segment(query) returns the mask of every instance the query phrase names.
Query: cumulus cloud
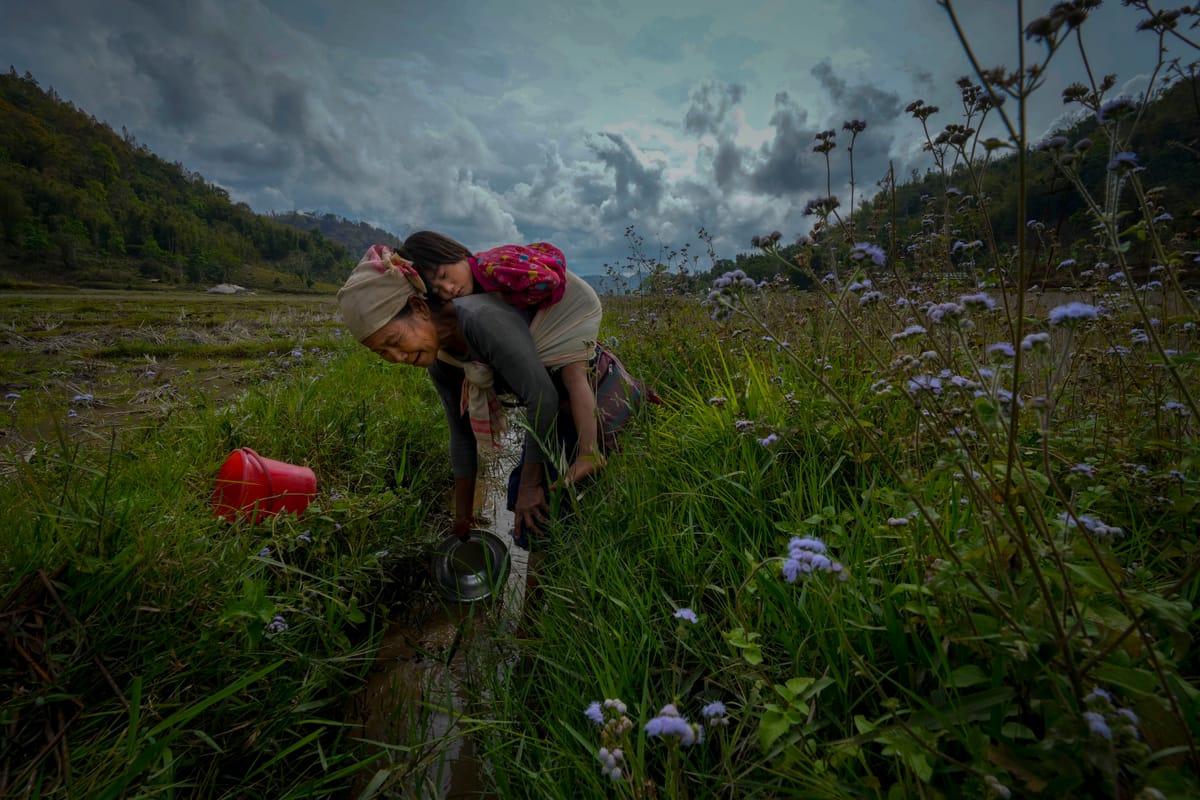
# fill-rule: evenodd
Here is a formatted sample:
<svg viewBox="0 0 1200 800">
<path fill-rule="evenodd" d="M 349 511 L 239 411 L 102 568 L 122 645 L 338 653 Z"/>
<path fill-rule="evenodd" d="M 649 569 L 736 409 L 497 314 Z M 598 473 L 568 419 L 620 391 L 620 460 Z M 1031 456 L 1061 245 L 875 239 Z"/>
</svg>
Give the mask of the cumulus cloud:
<svg viewBox="0 0 1200 800">
<path fill-rule="evenodd" d="M 367 220 L 401 235 L 419 228 L 437 228 L 475 247 L 546 237 L 562 243 L 574 265 L 591 270 L 621 257 L 629 224 L 666 249 L 705 226 L 722 256 L 747 249 L 750 237 L 778 228 L 791 235 L 807 228 L 802 205 L 827 188 L 844 195 L 849 175 L 843 120 L 862 119 L 869 125 L 854 143 L 855 174 L 861 194 L 895 160 L 899 175 L 919 164 L 914 125 L 902 112 L 915 93 L 945 109 L 940 122 L 953 121 L 953 80 L 968 70 L 941 11 L 925 0 L 870 0 L 814 16 L 795 3 L 733 6 L 719 0 L 690 0 L 687 15 L 665 16 L 651 4 L 626 0 L 550 5 L 534 0 L 489 5 L 449 0 L 430 6 L 348 0 L 335 9 L 319 0 L 111 0 L 103 4 L 39 0 L 6 3 L 0 46 L 14 64 L 119 131 L 123 126 L 153 152 L 204 176 L 259 212 L 297 207 Z M 972 29 L 992 33 L 1011 8 L 986 4 L 969 15 Z M 828 176 L 824 159 L 812 150 L 815 134 L 827 128 L 837 131 Z M 1030 130 L 1050 125 L 1063 108 L 1051 101 Z M 1130 48 L 1110 46 L 1103 55 L 1125 58 Z M 914 35 L 894 36 L 901 24 Z"/>
<path fill-rule="evenodd" d="M 697 135 L 711 134 L 715 135 L 719 133 L 728 114 L 740 101 L 745 91 L 745 87 L 739 84 L 731 84 L 719 85 L 713 82 L 705 82 L 691 91 L 690 104 L 684 118 L 684 128 L 689 133 Z"/>
</svg>

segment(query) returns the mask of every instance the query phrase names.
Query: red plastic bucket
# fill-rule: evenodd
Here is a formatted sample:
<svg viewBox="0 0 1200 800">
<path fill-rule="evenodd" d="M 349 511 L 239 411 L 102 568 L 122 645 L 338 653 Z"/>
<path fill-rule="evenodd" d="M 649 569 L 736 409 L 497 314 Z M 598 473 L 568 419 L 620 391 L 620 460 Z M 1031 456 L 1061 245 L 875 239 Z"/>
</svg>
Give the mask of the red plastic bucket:
<svg viewBox="0 0 1200 800">
<path fill-rule="evenodd" d="M 249 448 L 244 447 L 230 453 L 219 472 L 212 500 L 216 516 L 231 521 L 241 518 L 257 523 L 261 518 L 284 512 L 303 513 L 317 490 L 315 474 L 308 468 L 266 458 Z"/>
</svg>

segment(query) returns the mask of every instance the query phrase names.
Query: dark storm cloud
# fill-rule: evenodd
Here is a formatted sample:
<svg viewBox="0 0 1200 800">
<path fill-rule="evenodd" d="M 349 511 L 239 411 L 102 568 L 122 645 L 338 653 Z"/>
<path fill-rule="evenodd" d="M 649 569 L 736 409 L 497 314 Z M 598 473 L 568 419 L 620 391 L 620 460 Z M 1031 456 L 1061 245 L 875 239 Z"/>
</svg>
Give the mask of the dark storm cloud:
<svg viewBox="0 0 1200 800">
<path fill-rule="evenodd" d="M 729 111 L 740 102 L 745 92 L 745 87 L 739 84 L 719 84 L 707 82 L 693 89 L 690 95 L 690 105 L 684 117 L 684 126 L 686 131 L 696 135 L 717 134 Z"/>
<path fill-rule="evenodd" d="M 128 59 L 136 72 L 149 79 L 153 86 L 162 121 L 168 126 L 177 130 L 187 130 L 211 110 L 211 93 L 204 90 L 201 82 L 202 70 L 196 60 L 186 53 L 170 52 L 159 46 L 151 38 L 140 32 L 133 31 L 118 34 L 110 40 L 113 52 Z"/>
<path fill-rule="evenodd" d="M 903 105 L 897 93 L 881 90 L 877 85 L 865 83 L 850 85 L 846 80 L 834 74 L 831 63 L 827 59 L 820 62 L 812 68 L 811 73 L 828 93 L 846 119 L 860 119 L 876 126 L 888 125 L 900 116 Z"/>
<path fill-rule="evenodd" d="M 616 133 L 600 132 L 592 139 L 591 146 L 598 159 L 607 167 L 613 171 L 615 183 L 613 195 L 601 205 L 602 214 L 608 219 L 625 219 L 633 212 L 647 213 L 656 210 L 664 191 L 662 167 L 644 164 L 626 138 Z"/>
<path fill-rule="evenodd" d="M 743 156 L 742 150 L 731 140 L 727 139 L 719 142 L 712 159 L 714 177 L 718 186 L 725 191 L 736 187 L 742 172 Z"/>
<path fill-rule="evenodd" d="M 808 113 L 794 104 L 786 92 L 779 92 L 775 98 L 775 110 L 770 120 L 775 132 L 773 139 L 761 148 L 759 164 L 750 173 L 751 186 L 757 191 L 777 197 L 811 189 L 817 185 L 818 177 L 816 164 L 809 158 L 817 130 L 807 125 Z"/>
</svg>

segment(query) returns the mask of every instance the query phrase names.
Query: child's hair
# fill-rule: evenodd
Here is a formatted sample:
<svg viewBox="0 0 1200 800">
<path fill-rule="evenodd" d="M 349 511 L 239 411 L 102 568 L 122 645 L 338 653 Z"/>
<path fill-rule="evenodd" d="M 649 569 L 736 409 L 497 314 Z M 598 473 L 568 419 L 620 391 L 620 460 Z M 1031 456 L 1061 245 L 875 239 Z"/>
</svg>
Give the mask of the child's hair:
<svg viewBox="0 0 1200 800">
<path fill-rule="evenodd" d="M 403 244 L 403 254 L 410 260 L 427 284 L 432 282 L 433 276 L 439 266 L 458 262 L 473 256 L 472 252 L 465 246 L 455 240 L 433 231 L 418 231 L 407 237 Z"/>
</svg>

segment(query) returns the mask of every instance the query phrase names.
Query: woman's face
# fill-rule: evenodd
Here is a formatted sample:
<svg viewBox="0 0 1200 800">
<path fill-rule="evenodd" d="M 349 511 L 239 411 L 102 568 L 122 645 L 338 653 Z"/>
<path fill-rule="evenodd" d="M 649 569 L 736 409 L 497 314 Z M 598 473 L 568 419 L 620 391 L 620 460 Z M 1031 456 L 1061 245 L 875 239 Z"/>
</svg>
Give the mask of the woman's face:
<svg viewBox="0 0 1200 800">
<path fill-rule="evenodd" d="M 463 296 L 471 294 L 473 290 L 473 278 L 468 260 L 464 260 L 453 263 L 440 265 L 436 268 L 430 288 L 443 300 L 448 301 Z"/>
<path fill-rule="evenodd" d="M 429 309 L 422 304 L 414 307 L 407 315 L 394 319 L 363 341 L 363 344 L 385 360 L 394 363 L 425 367 L 431 366 L 436 359 L 440 344 L 439 336 Z"/>
</svg>

